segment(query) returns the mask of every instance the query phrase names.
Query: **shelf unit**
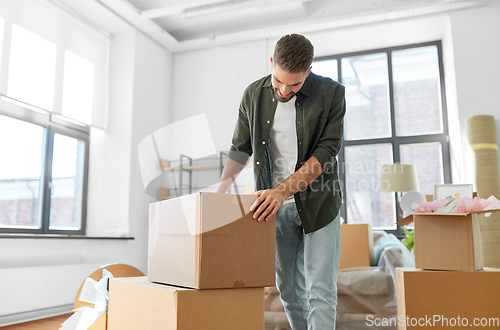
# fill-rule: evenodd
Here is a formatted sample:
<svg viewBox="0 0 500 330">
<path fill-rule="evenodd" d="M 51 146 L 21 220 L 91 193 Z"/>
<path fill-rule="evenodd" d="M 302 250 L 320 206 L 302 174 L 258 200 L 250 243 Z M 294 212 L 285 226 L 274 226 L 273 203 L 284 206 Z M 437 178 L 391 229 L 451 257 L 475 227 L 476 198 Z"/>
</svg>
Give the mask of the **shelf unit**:
<svg viewBox="0 0 500 330">
<path fill-rule="evenodd" d="M 196 166 L 193 164 L 195 160 L 191 157 L 181 154 L 179 158 L 179 166 L 172 167 L 172 161 L 161 159 L 160 162 L 160 168 L 162 172 L 172 171 L 173 172 L 179 172 L 179 185 L 174 187 L 175 192 L 175 196 L 171 196 L 170 191 L 171 189 L 160 187 L 158 193 L 159 200 L 164 200 L 184 195 L 185 194 L 191 194 L 193 190 L 193 171 L 209 171 L 218 170 L 222 172 L 221 166 L 223 165 L 221 161 L 219 165 L 207 166 Z M 220 157 L 214 158 L 201 159 L 204 161 L 215 160 Z M 185 174 L 187 174 L 187 178 L 185 178 Z"/>
<path fill-rule="evenodd" d="M 160 164 L 160 168 L 163 172 L 172 171 L 179 172 L 179 187 L 175 186 L 176 196 L 170 196 L 170 189 L 160 187 L 158 193 L 159 200 L 165 200 L 184 195 L 185 192 L 191 194 L 193 190 L 193 171 L 208 171 L 219 170 L 219 178 L 221 178 L 224 170 L 224 164 L 228 154 L 226 151 L 220 151 L 217 157 L 219 161 L 219 165 L 207 166 L 197 166 L 193 165 L 195 160 L 191 157 L 180 154 L 179 166 L 175 167 L 170 166 L 172 161 L 161 159 Z M 237 194 L 239 193 L 236 185 L 230 187 L 229 193 L 233 192 Z M 250 159 L 246 167 L 252 167 L 252 160 Z M 214 160 L 217 158 L 212 158 L 200 159 L 205 161 Z M 183 177 L 186 172 L 187 174 L 187 179 Z M 245 193 L 248 189 L 245 186 Z"/>
</svg>

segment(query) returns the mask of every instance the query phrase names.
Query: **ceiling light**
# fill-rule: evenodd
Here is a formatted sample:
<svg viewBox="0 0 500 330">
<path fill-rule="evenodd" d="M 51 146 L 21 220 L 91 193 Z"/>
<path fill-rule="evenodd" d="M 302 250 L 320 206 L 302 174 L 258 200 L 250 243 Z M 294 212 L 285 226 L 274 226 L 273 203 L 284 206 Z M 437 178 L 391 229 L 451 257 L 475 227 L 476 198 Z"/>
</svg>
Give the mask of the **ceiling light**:
<svg viewBox="0 0 500 330">
<path fill-rule="evenodd" d="M 208 4 L 203 6 L 193 7 L 185 9 L 181 14 L 182 16 L 186 18 L 228 11 L 241 10 L 249 7 L 253 7 L 258 8 L 276 6 L 281 5 L 284 3 L 286 4 L 308 2 L 313 0 L 232 0 L 219 3 Z"/>
</svg>

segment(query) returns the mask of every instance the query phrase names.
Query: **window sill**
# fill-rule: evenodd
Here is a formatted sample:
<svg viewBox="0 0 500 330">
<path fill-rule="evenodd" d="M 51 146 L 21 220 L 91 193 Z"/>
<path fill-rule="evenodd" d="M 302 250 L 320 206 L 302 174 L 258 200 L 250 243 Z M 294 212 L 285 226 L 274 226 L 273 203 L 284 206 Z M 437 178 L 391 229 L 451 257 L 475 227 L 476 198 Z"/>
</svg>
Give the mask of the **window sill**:
<svg viewBox="0 0 500 330">
<path fill-rule="evenodd" d="M 135 238 L 130 236 L 123 237 L 119 237 L 97 236 L 73 235 L 61 234 L 25 234 L 17 233 L 13 234 L 1 233 L 0 235 L 0 239 L 10 239 L 8 238 L 15 239 L 86 239 L 109 240 L 132 240 Z"/>
</svg>

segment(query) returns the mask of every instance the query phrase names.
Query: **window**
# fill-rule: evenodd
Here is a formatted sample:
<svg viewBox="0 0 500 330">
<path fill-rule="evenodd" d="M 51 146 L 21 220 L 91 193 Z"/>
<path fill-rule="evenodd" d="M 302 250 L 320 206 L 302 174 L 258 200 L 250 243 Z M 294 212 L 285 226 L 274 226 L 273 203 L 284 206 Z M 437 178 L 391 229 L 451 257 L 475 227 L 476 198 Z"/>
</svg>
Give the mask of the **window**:
<svg viewBox="0 0 500 330">
<path fill-rule="evenodd" d="M 86 199 L 90 126 L 104 128 L 106 96 L 106 71 L 109 37 L 104 35 L 92 26 L 49 2 L 34 0 L 0 1 L 0 119 L 0 153 L 2 157 L 0 164 L 0 233 L 58 234 L 84 235 L 86 224 Z"/>
<path fill-rule="evenodd" d="M 421 193 L 432 194 L 434 185 L 451 181 L 447 118 L 444 94 L 441 47 L 441 42 L 429 43 L 318 58 L 314 61 L 312 71 L 340 82 L 345 86 L 347 107 L 344 125 L 344 144 L 339 154 L 340 168 L 340 178 L 345 188 L 342 215 L 348 223 L 369 223 L 375 229 L 383 229 L 399 235 L 403 233 L 396 223 L 401 217 L 401 211 L 396 201 L 396 193 L 378 191 L 378 179 L 382 165 L 394 163 L 411 164 L 416 165 Z"/>
<path fill-rule="evenodd" d="M 84 134 L 68 130 L 61 134 L 55 132 L 64 129 L 51 127 L 45 127 L 0 114 L 0 152 L 5 160 L 0 163 L 0 232 L 27 233 L 62 233 L 80 234 L 84 233 L 85 225 L 83 213 L 84 207 L 85 157 L 88 140 Z"/>
<path fill-rule="evenodd" d="M 40 189 L 41 185 L 44 132 L 43 127 L 0 115 L 0 152 L 6 161 L 0 162 L 0 226 L 7 228 L 26 228 L 35 229 L 40 227 L 41 223 L 40 208 L 41 197 Z"/>
</svg>

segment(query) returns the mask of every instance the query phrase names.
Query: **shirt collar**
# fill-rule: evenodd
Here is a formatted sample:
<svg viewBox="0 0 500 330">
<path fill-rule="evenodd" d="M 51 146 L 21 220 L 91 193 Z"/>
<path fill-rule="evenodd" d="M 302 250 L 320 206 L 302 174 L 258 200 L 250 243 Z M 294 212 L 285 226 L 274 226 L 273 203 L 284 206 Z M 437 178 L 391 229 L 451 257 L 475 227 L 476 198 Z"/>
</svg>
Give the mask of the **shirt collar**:
<svg viewBox="0 0 500 330">
<path fill-rule="evenodd" d="M 312 77 L 314 74 L 311 72 L 306 79 L 302 87 L 299 91 L 298 93 L 300 93 L 306 96 L 310 96 L 311 93 Z M 271 87 L 272 89 L 272 74 L 270 74 L 267 78 L 263 85 L 263 87 L 267 87 L 265 88 Z"/>
</svg>

